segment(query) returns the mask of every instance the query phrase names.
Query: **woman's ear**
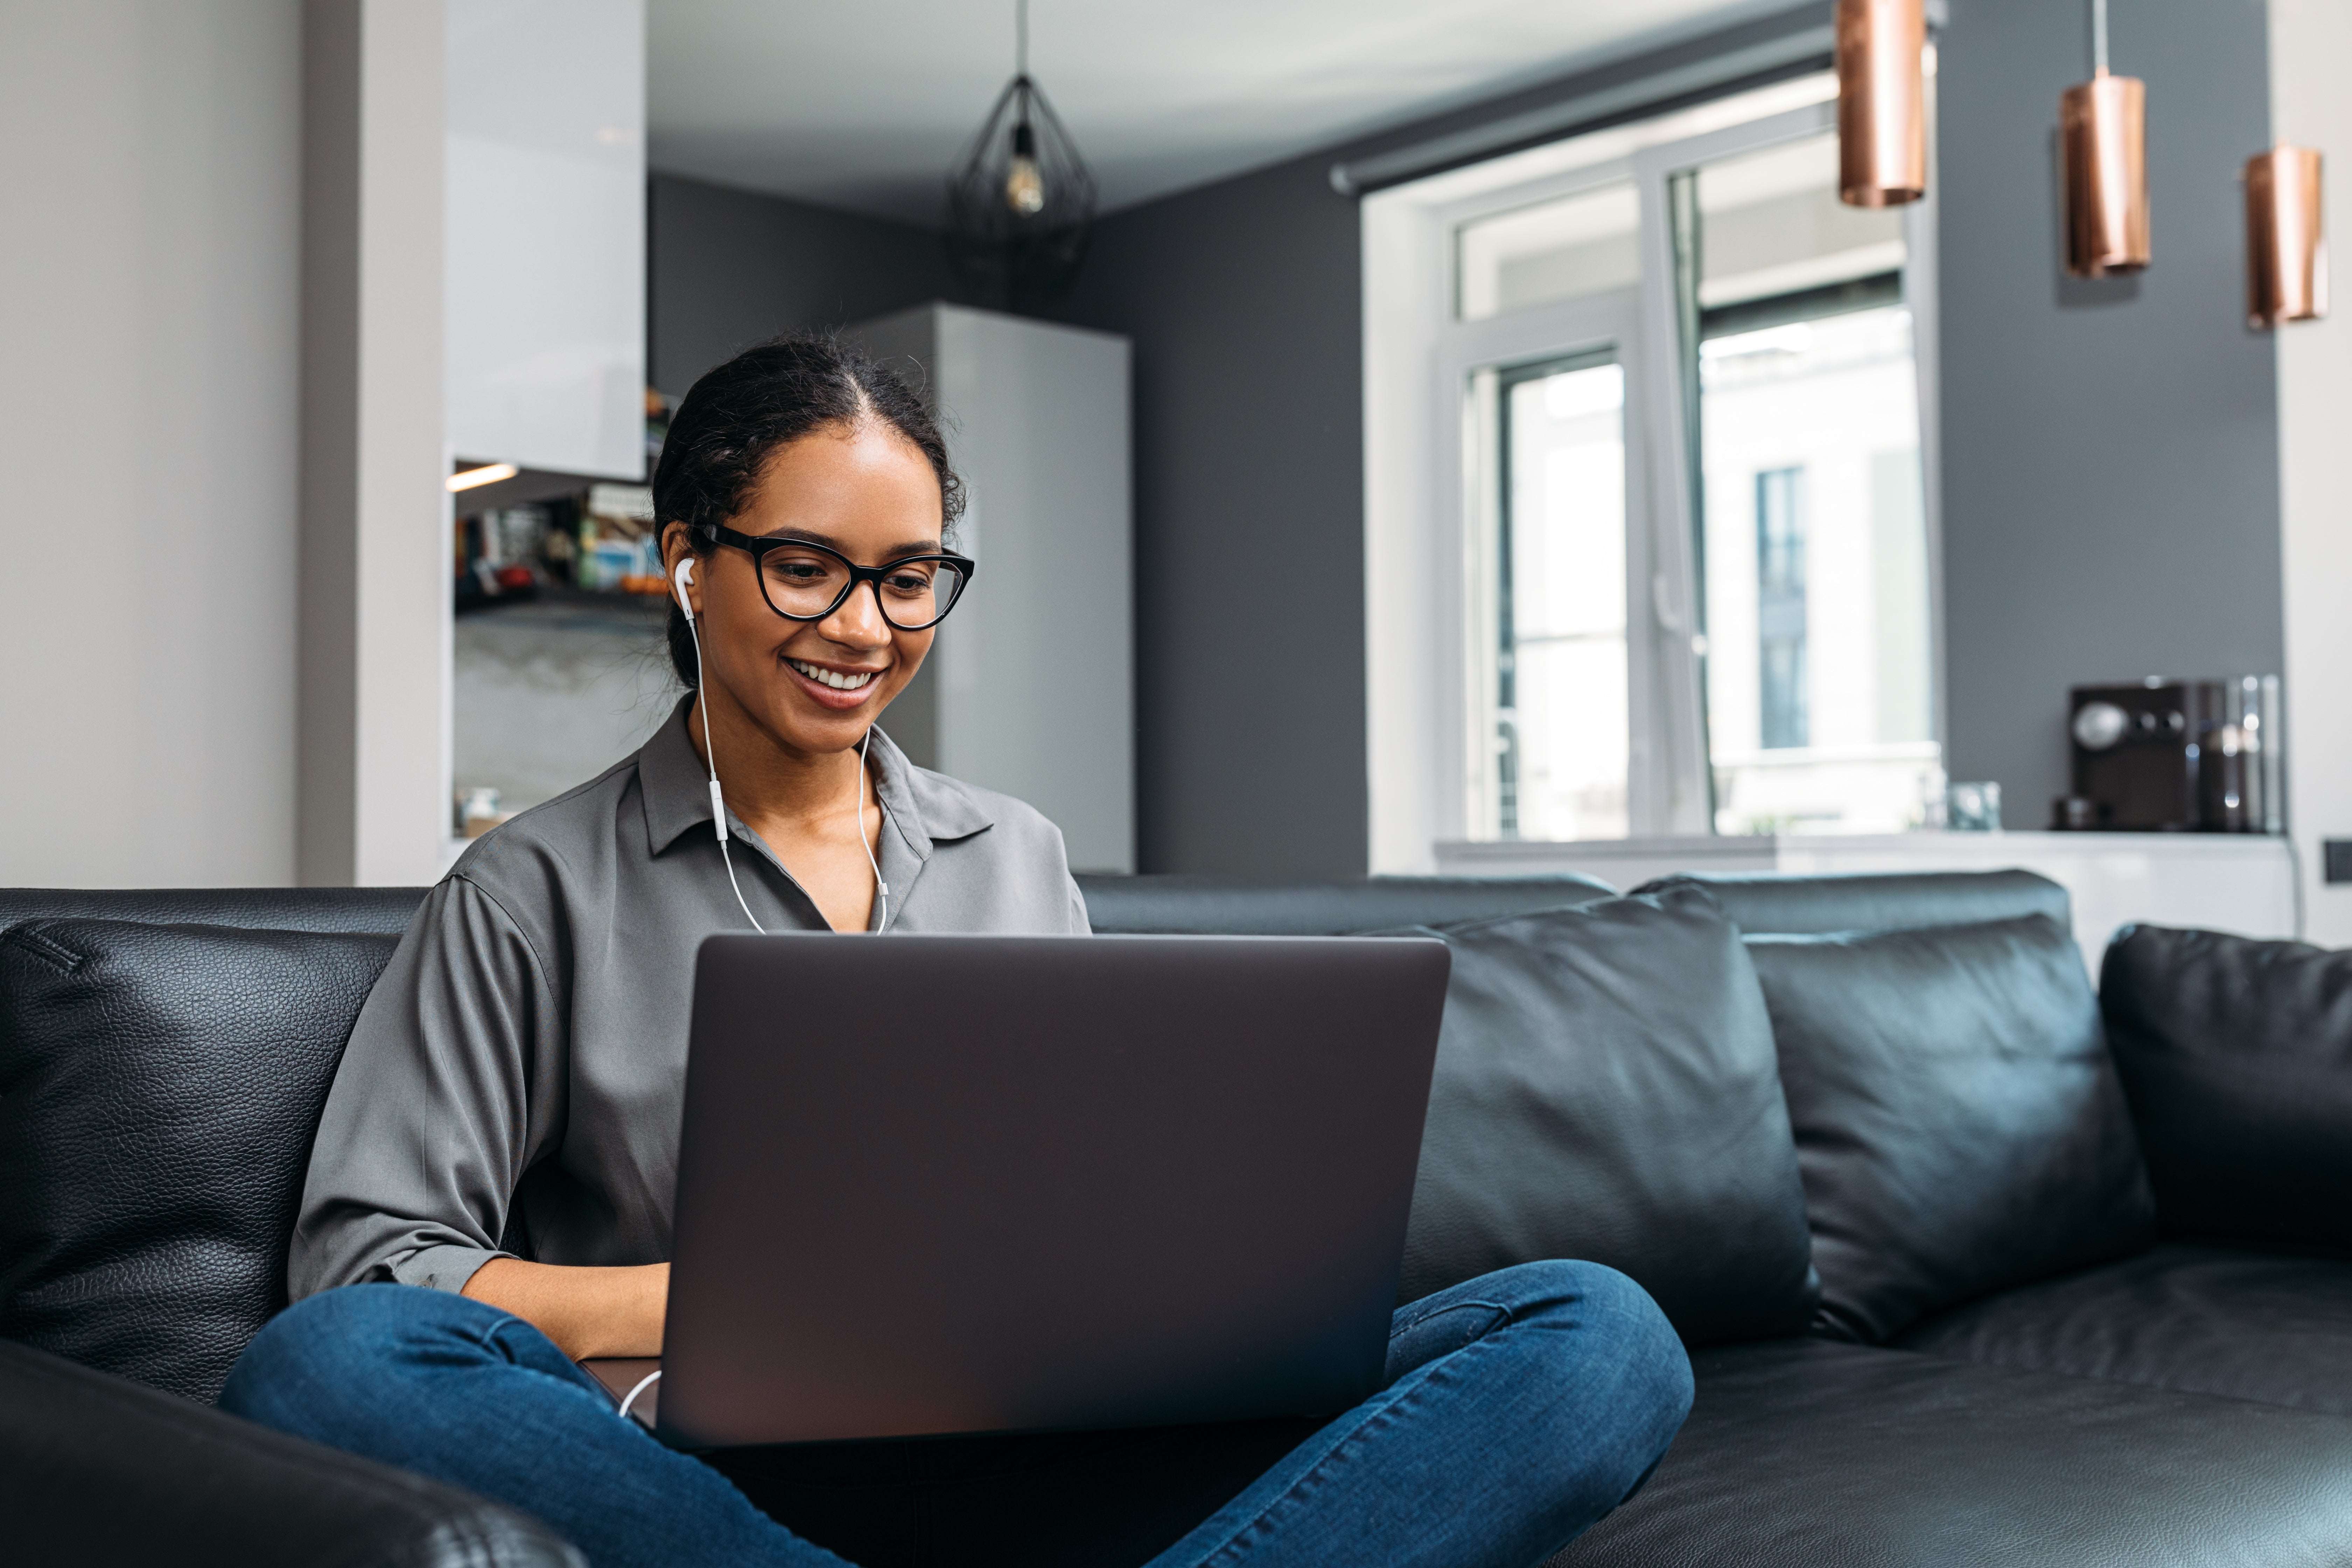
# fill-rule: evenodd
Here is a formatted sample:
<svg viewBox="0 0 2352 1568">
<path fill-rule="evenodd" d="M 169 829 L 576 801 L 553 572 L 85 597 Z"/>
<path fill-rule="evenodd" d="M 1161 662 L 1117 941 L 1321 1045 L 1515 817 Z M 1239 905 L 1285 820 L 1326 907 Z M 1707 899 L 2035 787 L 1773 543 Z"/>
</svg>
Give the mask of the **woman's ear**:
<svg viewBox="0 0 2352 1568">
<path fill-rule="evenodd" d="M 689 616 L 699 615 L 700 584 L 699 573 L 694 570 L 695 556 L 690 547 L 690 531 L 686 523 L 674 521 L 663 526 L 661 540 L 665 575 L 668 577 L 675 597 Z"/>
</svg>

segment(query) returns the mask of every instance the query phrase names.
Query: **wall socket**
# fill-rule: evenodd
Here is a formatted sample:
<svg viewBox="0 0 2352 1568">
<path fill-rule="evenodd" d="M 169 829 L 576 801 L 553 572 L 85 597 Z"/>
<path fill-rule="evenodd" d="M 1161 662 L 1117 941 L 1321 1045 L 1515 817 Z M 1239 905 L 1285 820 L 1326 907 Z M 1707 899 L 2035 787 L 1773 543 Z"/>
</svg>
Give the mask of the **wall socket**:
<svg viewBox="0 0 2352 1568">
<path fill-rule="evenodd" d="M 2324 881 L 2328 884 L 2352 883 L 2352 840 L 2333 839 L 2323 841 L 2324 867 Z"/>
</svg>

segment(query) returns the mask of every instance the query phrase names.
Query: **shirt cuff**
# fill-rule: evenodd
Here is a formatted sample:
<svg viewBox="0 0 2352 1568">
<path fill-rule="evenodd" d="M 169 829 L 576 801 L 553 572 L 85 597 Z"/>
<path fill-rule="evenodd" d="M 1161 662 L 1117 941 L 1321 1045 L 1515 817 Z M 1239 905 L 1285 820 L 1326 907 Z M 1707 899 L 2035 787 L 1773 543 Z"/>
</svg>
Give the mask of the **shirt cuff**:
<svg viewBox="0 0 2352 1568">
<path fill-rule="evenodd" d="M 398 1283 L 459 1293 L 473 1276 L 487 1261 L 513 1254 L 458 1245 L 441 1245 L 420 1248 L 390 1266 L 393 1278 Z"/>
</svg>

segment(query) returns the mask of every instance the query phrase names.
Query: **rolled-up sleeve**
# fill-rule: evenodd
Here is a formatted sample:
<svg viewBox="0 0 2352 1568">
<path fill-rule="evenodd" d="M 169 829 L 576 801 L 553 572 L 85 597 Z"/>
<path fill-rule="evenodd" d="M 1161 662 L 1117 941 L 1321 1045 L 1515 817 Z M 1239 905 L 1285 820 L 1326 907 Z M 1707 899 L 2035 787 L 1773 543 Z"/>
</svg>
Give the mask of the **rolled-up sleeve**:
<svg viewBox="0 0 2352 1568">
<path fill-rule="evenodd" d="M 456 875 L 431 892 L 362 1009 L 335 1078 L 318 1131 L 289 1257 L 289 1290 L 294 1300 L 349 1283 L 388 1280 L 457 1291 L 500 1248 L 516 1185 L 562 1123 L 562 1017 L 540 955 L 507 911 L 476 884 Z"/>
</svg>

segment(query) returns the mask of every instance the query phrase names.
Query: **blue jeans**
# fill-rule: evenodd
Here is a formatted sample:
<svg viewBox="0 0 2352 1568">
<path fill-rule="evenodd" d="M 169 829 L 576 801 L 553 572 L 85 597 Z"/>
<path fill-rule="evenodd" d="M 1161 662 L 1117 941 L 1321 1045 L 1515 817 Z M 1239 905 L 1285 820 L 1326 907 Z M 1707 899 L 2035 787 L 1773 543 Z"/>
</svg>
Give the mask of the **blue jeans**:
<svg viewBox="0 0 2352 1568">
<path fill-rule="evenodd" d="M 1394 1316 L 1383 1389 L 1337 1419 L 1173 1429 L 736 1450 L 698 1459 L 659 1445 L 537 1330 L 517 1318 L 456 1294 L 396 1285 L 350 1286 L 305 1300 L 273 1320 L 247 1348 L 222 1392 L 221 1407 L 269 1426 L 448 1481 L 536 1514 L 584 1551 L 595 1568 L 660 1564 L 1028 1563 L 1129 1563 L 1158 1568 L 1533 1567 L 1630 1496 L 1662 1457 L 1690 1407 L 1692 1377 L 1681 1343 L 1648 1295 L 1620 1273 L 1595 1264 L 1554 1260 L 1503 1269 L 1409 1305 Z"/>
</svg>

